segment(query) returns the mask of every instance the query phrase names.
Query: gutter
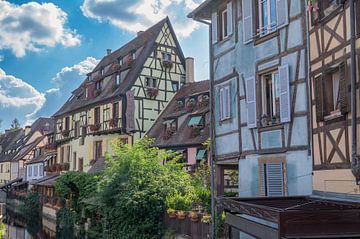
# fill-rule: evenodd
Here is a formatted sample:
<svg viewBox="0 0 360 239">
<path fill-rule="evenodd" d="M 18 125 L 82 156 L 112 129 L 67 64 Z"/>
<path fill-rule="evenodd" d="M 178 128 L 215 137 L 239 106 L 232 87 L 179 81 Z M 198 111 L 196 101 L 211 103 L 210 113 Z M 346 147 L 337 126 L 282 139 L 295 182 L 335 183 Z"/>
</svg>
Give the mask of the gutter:
<svg viewBox="0 0 360 239">
<path fill-rule="evenodd" d="M 215 232 L 216 222 L 215 218 L 216 214 L 215 197 L 215 181 L 216 169 L 214 164 L 216 144 L 215 143 L 215 127 L 210 127 L 210 159 L 211 177 L 210 181 L 211 185 L 211 213 L 212 221 L 210 225 L 210 237 L 211 239 L 215 238 Z M 209 69 L 210 78 L 209 82 L 210 86 L 209 92 L 210 98 L 210 125 L 213 126 L 215 125 L 214 108 L 214 83 L 213 79 L 214 79 L 213 64 L 213 60 L 212 37 L 212 23 L 195 17 L 192 13 L 187 16 L 194 20 L 206 25 L 209 27 L 209 56 L 210 60 Z"/>
<path fill-rule="evenodd" d="M 351 43 L 351 67 L 350 71 L 351 77 L 351 109 L 352 115 L 351 119 L 352 131 L 352 168 L 352 172 L 356 180 L 357 185 L 360 185 L 360 157 L 357 152 L 357 99 L 356 90 L 357 92 L 356 85 L 357 80 L 356 77 L 356 44 L 355 21 L 355 11 L 354 0 L 349 0 L 350 10 L 350 21 Z"/>
</svg>

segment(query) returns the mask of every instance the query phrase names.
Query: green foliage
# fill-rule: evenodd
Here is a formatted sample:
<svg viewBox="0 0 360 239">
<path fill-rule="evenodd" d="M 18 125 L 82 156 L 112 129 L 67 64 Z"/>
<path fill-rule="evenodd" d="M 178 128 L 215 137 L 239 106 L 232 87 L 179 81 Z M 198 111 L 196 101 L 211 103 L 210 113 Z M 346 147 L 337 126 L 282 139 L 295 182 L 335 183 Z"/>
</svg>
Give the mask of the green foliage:
<svg viewBox="0 0 360 239">
<path fill-rule="evenodd" d="M 75 232 L 74 228 L 76 217 L 75 212 L 70 211 L 69 209 L 63 208 L 59 210 L 58 211 L 56 215 L 57 219 L 56 224 L 57 235 L 57 239 L 72 239 L 76 238 L 75 236 Z"/>
<path fill-rule="evenodd" d="M 90 197 L 96 193 L 97 183 L 99 180 L 99 176 L 95 174 L 89 174 L 82 172 L 67 172 L 58 178 L 55 185 L 56 193 L 59 196 L 70 200 L 71 204 L 71 208 L 75 210 L 76 212 L 80 213 L 82 209 L 82 204 L 81 206 L 83 200 Z"/>
<path fill-rule="evenodd" d="M 126 145 L 121 145 L 115 146 L 116 158 L 107 157 L 107 167 L 104 172 L 104 175 L 99 185 L 100 192 L 101 210 L 103 212 L 104 230 L 104 238 L 122 238 L 126 239 L 149 238 L 161 238 L 163 233 L 162 226 L 162 220 L 166 205 L 165 199 L 170 195 L 178 194 L 183 195 L 192 188 L 190 177 L 187 172 L 182 170 L 183 165 L 178 163 L 179 155 L 152 147 L 150 147 L 154 141 L 144 138 L 132 146 Z M 174 159 L 163 165 L 159 164 L 170 158 Z"/>
<path fill-rule="evenodd" d="M 25 220 L 29 233 L 34 236 L 40 231 L 42 226 L 41 223 L 41 217 L 40 213 L 41 211 L 41 207 L 39 202 L 39 198 L 40 198 L 39 194 L 34 192 L 32 192 L 28 194 L 28 195 L 24 200 L 24 204 L 20 206 L 20 211 Z"/>
<path fill-rule="evenodd" d="M 167 207 L 172 209 L 179 210 L 187 211 L 191 210 L 191 206 L 194 200 L 194 195 L 187 193 L 183 195 L 178 193 L 175 193 L 175 194 L 167 196 L 166 201 L 166 205 Z"/>
<path fill-rule="evenodd" d="M 14 118 L 14 119 L 11 124 L 11 130 L 15 130 L 20 128 L 20 124 L 17 118 Z"/>
<path fill-rule="evenodd" d="M 0 238 L 3 239 L 6 233 L 6 229 L 4 224 L 2 221 L 0 224 Z"/>
<path fill-rule="evenodd" d="M 218 239 L 223 238 L 225 231 L 225 212 L 221 212 L 220 214 L 219 212 L 215 218 L 215 238 Z"/>
</svg>

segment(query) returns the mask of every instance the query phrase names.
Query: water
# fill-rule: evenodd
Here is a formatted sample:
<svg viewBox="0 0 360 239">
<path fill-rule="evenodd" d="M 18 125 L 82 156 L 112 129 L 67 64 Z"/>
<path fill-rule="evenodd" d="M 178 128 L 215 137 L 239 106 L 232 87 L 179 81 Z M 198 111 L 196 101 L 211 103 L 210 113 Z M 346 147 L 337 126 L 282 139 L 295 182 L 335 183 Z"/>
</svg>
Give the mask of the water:
<svg viewBox="0 0 360 239">
<path fill-rule="evenodd" d="M 4 239 L 56 239 L 56 223 L 46 218 L 43 218 L 39 220 L 30 219 L 26 219 L 20 215 L 15 213 L 8 209 L 3 213 L 3 221 L 5 225 L 6 233 Z"/>
</svg>

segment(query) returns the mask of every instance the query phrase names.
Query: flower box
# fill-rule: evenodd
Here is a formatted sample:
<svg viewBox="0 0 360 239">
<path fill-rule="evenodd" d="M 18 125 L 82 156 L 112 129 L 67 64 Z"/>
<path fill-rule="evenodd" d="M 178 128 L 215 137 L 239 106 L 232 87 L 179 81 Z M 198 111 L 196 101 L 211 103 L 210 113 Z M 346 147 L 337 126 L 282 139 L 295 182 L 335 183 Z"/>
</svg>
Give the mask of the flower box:
<svg viewBox="0 0 360 239">
<path fill-rule="evenodd" d="M 89 127 L 92 132 L 97 131 L 100 129 L 100 124 L 91 124 L 93 125 L 89 125 Z"/>
<path fill-rule="evenodd" d="M 115 71 L 119 71 L 121 68 L 120 64 L 116 63 L 113 65 L 113 70 Z"/>
<path fill-rule="evenodd" d="M 68 138 L 70 134 L 70 130 L 66 129 L 67 130 L 62 131 L 62 136 L 66 138 L 67 136 Z"/>
<path fill-rule="evenodd" d="M 146 91 L 148 97 L 153 98 L 154 98 L 158 95 L 159 91 L 157 88 L 147 88 Z"/>
<path fill-rule="evenodd" d="M 163 60 L 162 63 L 165 68 L 170 68 L 170 70 L 173 66 L 173 62 L 170 60 Z"/>
</svg>

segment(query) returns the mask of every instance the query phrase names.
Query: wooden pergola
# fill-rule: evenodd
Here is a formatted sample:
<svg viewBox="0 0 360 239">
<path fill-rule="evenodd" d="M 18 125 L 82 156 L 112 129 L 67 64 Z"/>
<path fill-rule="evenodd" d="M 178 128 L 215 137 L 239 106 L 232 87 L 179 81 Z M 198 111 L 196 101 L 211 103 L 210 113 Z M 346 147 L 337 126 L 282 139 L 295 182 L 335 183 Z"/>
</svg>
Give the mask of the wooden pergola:
<svg viewBox="0 0 360 239">
<path fill-rule="evenodd" d="M 278 238 L 282 239 L 287 238 L 360 238 L 360 203 L 344 201 L 339 201 L 314 197 L 275 197 L 271 198 L 267 197 L 259 198 L 218 198 L 218 206 L 225 210 L 226 214 L 226 224 L 240 231 L 248 234 L 257 238 Z"/>
</svg>

